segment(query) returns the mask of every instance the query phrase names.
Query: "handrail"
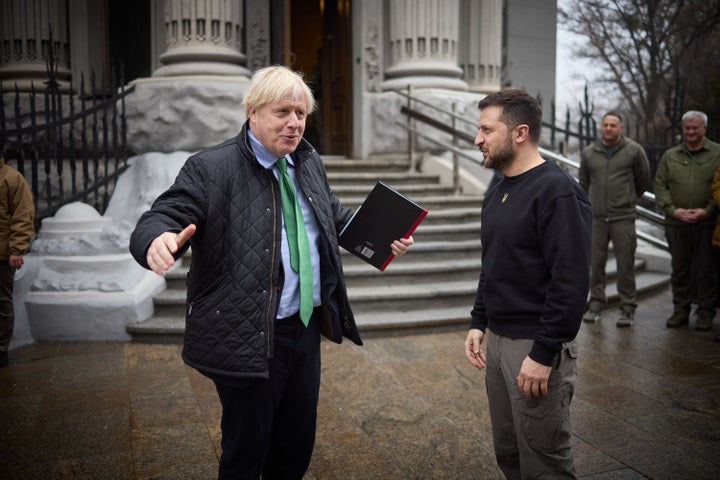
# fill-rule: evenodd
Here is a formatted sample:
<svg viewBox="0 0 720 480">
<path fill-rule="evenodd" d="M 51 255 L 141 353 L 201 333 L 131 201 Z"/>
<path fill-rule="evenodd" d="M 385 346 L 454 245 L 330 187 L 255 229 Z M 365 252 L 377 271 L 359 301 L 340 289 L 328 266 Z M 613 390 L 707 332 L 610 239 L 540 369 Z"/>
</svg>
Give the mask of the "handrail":
<svg viewBox="0 0 720 480">
<path fill-rule="evenodd" d="M 408 99 L 408 106 L 402 106 L 400 112 L 408 117 L 409 123 L 394 122 L 408 132 L 408 136 L 419 136 L 428 141 L 433 143 L 454 154 L 454 170 L 457 170 L 458 155 L 481 165 L 483 161 L 454 146 L 423 133 L 410 125 L 410 120 L 418 120 L 439 131 L 452 135 L 454 139 L 459 139 L 474 145 L 474 137 L 468 133 L 460 131 L 432 117 L 411 108 L 411 102 L 425 105 L 453 118 L 474 126 L 474 123 L 453 112 L 448 111 L 442 108 L 398 90 L 392 91 Z M 539 147 L 539 153 L 545 158 L 575 169 L 580 169 L 580 163 L 543 147 Z M 637 216 L 657 225 L 664 225 L 664 215 L 641 206 L 637 204 L 636 209 Z M 666 241 L 655 237 L 638 229 L 637 237 L 665 251 L 669 251 L 669 247 Z M 645 191 L 641 197 L 655 203 L 655 194 Z M 454 175 L 454 191 L 459 192 L 459 179 Z"/>
<path fill-rule="evenodd" d="M 413 96 L 400 90 L 389 90 L 412 101 L 429 107 L 434 109 L 444 114 L 448 115 L 472 126 L 476 128 L 476 124 L 473 122 L 468 120 L 464 117 L 455 113 L 446 110 L 442 108 L 423 100 Z"/>
<path fill-rule="evenodd" d="M 409 117 L 420 121 L 436 129 L 455 136 L 460 139 L 472 144 L 474 143 L 474 137 L 464 132 L 455 129 L 434 118 L 417 111 L 411 109 L 403 105 L 400 110 L 401 113 Z M 458 116 L 452 113 L 453 117 L 457 118 Z"/>
<path fill-rule="evenodd" d="M 407 130 L 412 133 L 421 137 L 442 147 L 442 148 L 464 157 L 480 165 L 482 165 L 483 162 L 477 158 L 458 148 L 452 145 L 432 137 L 421 132 L 415 128 L 408 127 L 408 126 L 400 122 L 394 122 L 399 126 Z"/>
<path fill-rule="evenodd" d="M 539 151 L 544 158 L 553 160 L 553 161 L 561 163 L 567 166 L 572 167 L 578 169 L 580 168 L 580 163 L 573 160 L 550 150 L 546 149 L 542 147 L 538 147 Z"/>
</svg>

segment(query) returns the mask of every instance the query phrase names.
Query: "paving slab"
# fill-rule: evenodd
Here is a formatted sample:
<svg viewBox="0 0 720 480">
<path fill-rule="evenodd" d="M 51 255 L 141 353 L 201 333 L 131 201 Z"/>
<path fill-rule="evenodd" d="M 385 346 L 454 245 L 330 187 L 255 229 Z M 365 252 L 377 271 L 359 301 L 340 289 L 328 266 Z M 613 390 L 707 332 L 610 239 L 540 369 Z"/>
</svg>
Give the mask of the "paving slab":
<svg viewBox="0 0 720 480">
<path fill-rule="evenodd" d="M 212 382 L 181 362 L 180 345 L 121 342 L 36 343 L 11 350 L 9 366 L 0 370 L 0 479 L 215 479 L 220 448 L 220 406 Z M 367 338 L 365 347 L 321 343 L 323 361 L 317 444 L 306 480 L 367 479 L 502 479 L 494 459 L 483 373 L 472 368 L 462 355 L 466 326 L 460 325 L 437 331 L 415 330 L 413 335 L 390 331 Z M 578 339 L 580 350 L 578 382 L 572 408 L 573 444 L 579 478 L 595 480 L 674 479 L 715 479 L 720 468 L 720 346 L 712 340 L 720 325 L 718 318 L 713 332 L 696 332 L 692 326 L 670 330 L 663 325 L 672 308 L 669 288 L 641 301 L 633 328 L 617 329 L 613 309 L 607 310 L 599 324 L 582 324 Z"/>
</svg>

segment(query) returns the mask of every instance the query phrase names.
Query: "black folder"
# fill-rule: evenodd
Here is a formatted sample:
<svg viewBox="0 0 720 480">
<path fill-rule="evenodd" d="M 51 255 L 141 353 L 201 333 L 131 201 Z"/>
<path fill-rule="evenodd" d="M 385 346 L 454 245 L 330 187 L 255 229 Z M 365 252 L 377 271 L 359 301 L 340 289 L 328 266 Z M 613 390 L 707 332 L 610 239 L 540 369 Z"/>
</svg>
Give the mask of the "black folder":
<svg viewBox="0 0 720 480">
<path fill-rule="evenodd" d="M 363 203 L 355 212 L 338 236 L 339 244 L 347 250 L 383 272 L 387 266 L 394 258 L 390 246 L 394 240 L 401 238 L 407 238 L 412 234 L 428 213 L 426 209 L 382 182 L 378 181 Z"/>
</svg>

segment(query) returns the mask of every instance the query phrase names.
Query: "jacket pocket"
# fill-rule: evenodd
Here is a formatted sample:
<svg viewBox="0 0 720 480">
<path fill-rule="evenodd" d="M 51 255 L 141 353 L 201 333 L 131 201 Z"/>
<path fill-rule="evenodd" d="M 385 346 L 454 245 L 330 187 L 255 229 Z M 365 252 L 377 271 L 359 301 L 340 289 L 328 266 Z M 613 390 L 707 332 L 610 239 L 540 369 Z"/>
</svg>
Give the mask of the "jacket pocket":
<svg viewBox="0 0 720 480">
<path fill-rule="evenodd" d="M 193 315 L 198 316 L 201 311 L 206 311 L 209 305 L 216 303 L 217 299 L 222 298 L 218 292 L 225 291 L 224 284 L 233 284 L 229 279 L 229 273 L 225 273 L 215 280 L 192 299 L 188 306 L 187 313 L 188 317 Z"/>
<path fill-rule="evenodd" d="M 205 367 L 232 372 L 261 372 L 265 367 L 266 343 L 266 331 L 256 323 L 258 308 L 246 295 L 242 294 L 238 285 L 229 275 L 225 275 L 210 286 L 189 305 L 185 333 L 185 341 L 187 356 L 193 361 Z"/>
</svg>

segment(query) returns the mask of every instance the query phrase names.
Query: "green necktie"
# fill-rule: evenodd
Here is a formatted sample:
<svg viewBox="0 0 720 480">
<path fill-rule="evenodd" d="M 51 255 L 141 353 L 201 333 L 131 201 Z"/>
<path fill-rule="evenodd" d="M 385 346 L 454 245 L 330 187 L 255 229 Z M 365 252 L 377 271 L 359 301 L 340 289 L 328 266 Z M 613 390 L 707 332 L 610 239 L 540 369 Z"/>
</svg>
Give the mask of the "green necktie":
<svg viewBox="0 0 720 480">
<path fill-rule="evenodd" d="M 313 311 L 313 278 L 309 244 L 304 222 L 302 211 L 298 202 L 293 182 L 287 172 L 287 162 L 285 157 L 281 157 L 276 161 L 280 174 L 280 187 L 285 228 L 290 252 L 291 266 L 293 271 L 297 272 L 299 277 L 300 302 L 300 317 L 303 323 L 307 326 Z"/>
</svg>

